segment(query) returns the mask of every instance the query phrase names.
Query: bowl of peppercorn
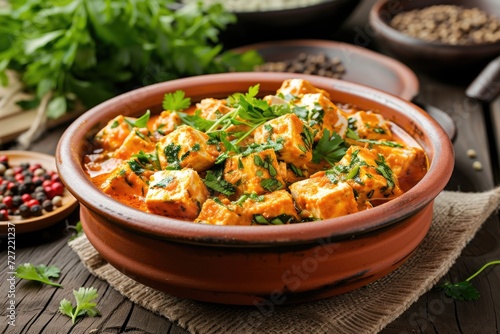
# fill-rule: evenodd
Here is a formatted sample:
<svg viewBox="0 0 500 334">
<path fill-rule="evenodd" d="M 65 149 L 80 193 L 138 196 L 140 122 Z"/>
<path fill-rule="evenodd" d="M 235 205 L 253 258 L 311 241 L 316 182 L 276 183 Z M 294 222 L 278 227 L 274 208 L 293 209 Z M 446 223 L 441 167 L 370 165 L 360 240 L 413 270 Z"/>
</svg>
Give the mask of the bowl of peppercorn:
<svg viewBox="0 0 500 334">
<path fill-rule="evenodd" d="M 36 231 L 46 228 L 59 222 L 70 214 L 78 205 L 76 199 L 68 191 L 62 183 L 56 170 L 54 157 L 49 155 L 35 152 L 10 150 L 12 151 L 0 151 L 0 235 L 18 234 Z"/>
<path fill-rule="evenodd" d="M 346 43 L 334 41 L 317 39 L 295 39 L 280 41 L 272 41 L 249 44 L 232 50 L 237 53 L 242 53 L 253 50 L 261 56 L 264 62 L 254 67 L 255 72 L 282 72 L 315 75 L 330 78 L 339 79 L 364 85 L 390 93 L 405 99 L 410 100 L 418 94 L 419 84 L 417 76 L 409 67 L 394 59 L 368 49 Z"/>
<path fill-rule="evenodd" d="M 486 64 L 500 54 L 500 2 L 496 0 L 423 0 L 418 2 L 409 0 L 392 1 L 388 0 L 380 0 L 375 3 L 370 12 L 370 21 L 378 47 L 384 52 L 400 60 L 412 68 L 424 71 L 432 75 L 453 80 L 469 80 L 478 74 Z"/>
</svg>

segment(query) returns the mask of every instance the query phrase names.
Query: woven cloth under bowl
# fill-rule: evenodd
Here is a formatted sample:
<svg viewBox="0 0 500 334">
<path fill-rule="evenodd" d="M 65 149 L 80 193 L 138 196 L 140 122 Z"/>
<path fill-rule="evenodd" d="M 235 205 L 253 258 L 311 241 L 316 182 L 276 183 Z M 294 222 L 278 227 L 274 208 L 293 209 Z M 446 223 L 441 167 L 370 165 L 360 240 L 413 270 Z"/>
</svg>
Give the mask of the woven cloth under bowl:
<svg viewBox="0 0 500 334">
<path fill-rule="evenodd" d="M 365 287 L 349 293 L 323 300 L 291 306 L 260 305 L 243 307 L 212 304 L 179 298 L 154 290 L 136 282 L 122 274 L 106 262 L 96 251 L 84 235 L 70 242 L 71 246 L 91 273 L 104 280 L 133 302 L 149 310 L 165 317 L 192 333 L 353 333 L 377 333 L 405 311 L 423 294 L 430 290 L 447 273 L 458 257 L 463 249 L 493 212 L 500 207 L 500 187 L 490 191 L 481 193 L 470 193 L 443 191 L 435 200 L 433 221 L 430 231 L 420 246 L 405 264 L 389 275 Z M 450 300 L 441 293 L 437 298 L 446 303 Z"/>
</svg>

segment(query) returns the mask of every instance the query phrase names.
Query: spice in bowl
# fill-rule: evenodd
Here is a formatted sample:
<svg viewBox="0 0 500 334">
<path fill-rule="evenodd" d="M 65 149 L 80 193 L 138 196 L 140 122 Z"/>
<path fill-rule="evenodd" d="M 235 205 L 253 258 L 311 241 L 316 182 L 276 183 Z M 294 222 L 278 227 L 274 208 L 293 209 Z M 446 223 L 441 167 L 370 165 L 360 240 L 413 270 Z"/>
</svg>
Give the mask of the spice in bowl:
<svg viewBox="0 0 500 334">
<path fill-rule="evenodd" d="M 460 6 L 452 5 L 435 5 L 413 10 L 396 14 L 392 19 L 390 23 L 391 27 L 409 36 L 424 40 L 430 42 L 434 42 L 452 45 L 473 45 L 495 43 L 500 42 L 500 19 L 497 18 L 477 8 L 464 8 Z"/>
<path fill-rule="evenodd" d="M 62 198 L 65 187 L 61 182 L 57 173 L 46 169 L 40 164 L 27 162 L 16 165 L 11 164 L 7 156 L 2 155 L 0 158 L 0 221 L 6 221 L 11 219 L 11 216 L 17 216 L 22 219 L 41 216 L 62 206 Z"/>
<path fill-rule="evenodd" d="M 340 59 L 337 57 L 330 58 L 325 53 L 313 54 L 300 53 L 297 57 L 283 61 L 273 62 L 266 62 L 255 67 L 253 71 L 270 72 L 279 72 L 300 73 L 316 75 L 333 78 L 340 79 L 342 78 L 346 71 L 346 70 Z"/>
</svg>

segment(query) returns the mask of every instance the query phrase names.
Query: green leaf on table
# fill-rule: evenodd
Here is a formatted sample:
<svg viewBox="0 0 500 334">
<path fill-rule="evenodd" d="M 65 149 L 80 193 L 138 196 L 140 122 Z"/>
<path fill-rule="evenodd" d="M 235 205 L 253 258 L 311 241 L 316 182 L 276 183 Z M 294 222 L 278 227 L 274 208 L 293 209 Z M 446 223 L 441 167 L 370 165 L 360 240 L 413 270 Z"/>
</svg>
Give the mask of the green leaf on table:
<svg viewBox="0 0 500 334">
<path fill-rule="evenodd" d="M 51 278 L 58 278 L 60 274 L 60 269 L 54 266 L 47 266 L 43 264 L 36 266 L 30 263 L 24 263 L 26 264 L 19 265 L 16 269 L 16 276 L 17 278 L 29 280 L 41 282 L 41 283 L 57 287 L 61 287 L 63 286 L 52 281 Z"/>
<path fill-rule="evenodd" d="M 80 287 L 79 290 L 73 290 L 73 294 L 76 302 L 76 306 L 73 306 L 72 302 L 65 298 L 60 302 L 59 311 L 65 315 L 69 316 L 72 320 L 73 325 L 75 323 L 77 318 L 83 316 L 87 316 L 94 317 L 100 315 L 100 313 L 96 306 L 98 305 L 94 301 L 98 296 L 96 289 L 92 287 L 88 288 Z"/>
<path fill-rule="evenodd" d="M 444 291 L 447 296 L 460 301 L 468 301 L 477 300 L 480 298 L 480 294 L 478 290 L 474 287 L 472 285 L 469 281 L 462 281 L 464 282 L 455 283 L 445 282 L 441 287 Z"/>
<path fill-rule="evenodd" d="M 456 283 L 445 282 L 444 284 L 438 286 L 438 288 L 444 290 L 445 294 L 450 297 L 456 300 L 463 301 L 469 301 L 478 300 L 480 297 L 480 292 L 469 282 L 474 278 L 487 268 L 487 267 L 500 264 L 500 260 L 494 260 L 486 263 L 482 267 L 469 277 L 466 280 Z"/>
</svg>

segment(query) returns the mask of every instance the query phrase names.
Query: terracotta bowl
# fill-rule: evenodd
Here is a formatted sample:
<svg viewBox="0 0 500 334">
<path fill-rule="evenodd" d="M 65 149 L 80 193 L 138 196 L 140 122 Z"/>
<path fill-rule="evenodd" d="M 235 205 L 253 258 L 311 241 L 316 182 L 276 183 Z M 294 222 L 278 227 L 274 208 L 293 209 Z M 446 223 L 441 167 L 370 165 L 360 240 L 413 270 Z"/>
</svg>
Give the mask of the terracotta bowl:
<svg viewBox="0 0 500 334">
<path fill-rule="evenodd" d="M 269 302 L 276 304 L 295 303 L 329 297 L 361 287 L 386 275 L 402 265 L 426 236 L 433 216 L 433 200 L 445 186 L 452 173 L 454 157 L 452 145 L 445 132 L 431 117 L 413 104 L 387 93 L 356 84 L 322 77 L 283 73 L 230 73 L 179 79 L 142 88 L 117 97 L 91 109 L 71 124 L 60 140 L 57 150 L 56 161 L 60 176 L 69 190 L 81 203 L 81 221 L 87 237 L 102 257 L 124 274 L 146 285 L 176 296 L 211 302 L 247 305 Z M 427 153 L 430 165 L 428 173 L 416 186 L 398 198 L 369 210 L 338 218 L 315 222 L 277 226 L 218 226 L 197 224 L 145 213 L 120 204 L 103 193 L 91 183 L 82 167 L 82 157 L 93 149 L 87 140 L 110 119 L 120 114 L 139 116 L 147 109 L 158 111 L 165 93 L 182 90 L 195 101 L 205 97 L 223 98 L 235 92 L 246 92 L 248 87 L 259 83 L 261 95 L 273 93 L 286 78 L 303 77 L 318 87 L 329 91 L 335 101 L 378 111 L 404 129 L 416 139 Z"/>
<path fill-rule="evenodd" d="M 432 43 L 406 35 L 389 26 L 390 21 L 397 13 L 443 4 L 461 6 L 465 8 L 477 8 L 497 17 L 500 18 L 500 1 L 496 0 L 422 0 L 418 1 L 408 0 L 393 1 L 385 0 L 378 0 L 373 6 L 370 12 L 369 20 L 373 30 L 373 35 L 379 47 L 389 54 L 397 58 L 411 67 L 444 78 L 448 75 L 451 79 L 462 78 L 468 81 L 478 74 L 487 63 L 500 54 L 500 42 L 490 44 L 472 45 L 450 45 L 442 43 Z"/>
</svg>

